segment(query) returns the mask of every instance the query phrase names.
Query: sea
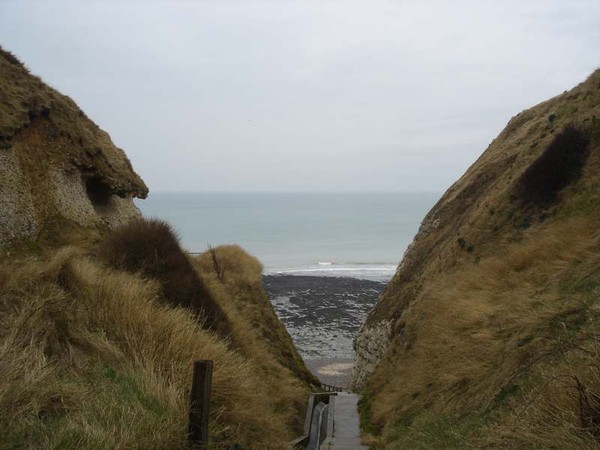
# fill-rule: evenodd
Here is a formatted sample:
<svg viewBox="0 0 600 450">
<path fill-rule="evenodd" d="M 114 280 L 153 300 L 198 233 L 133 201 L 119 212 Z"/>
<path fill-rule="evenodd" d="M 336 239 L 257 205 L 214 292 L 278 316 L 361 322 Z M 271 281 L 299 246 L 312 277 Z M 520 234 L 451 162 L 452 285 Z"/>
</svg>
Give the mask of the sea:
<svg viewBox="0 0 600 450">
<path fill-rule="evenodd" d="M 144 216 L 161 219 L 170 223 L 179 236 L 183 247 L 192 252 L 203 252 L 210 246 L 236 243 L 263 263 L 263 283 L 274 307 L 307 364 L 321 379 L 336 385 L 347 383 L 354 354 L 352 342 L 366 316 L 395 272 L 404 252 L 416 233 L 422 219 L 440 197 L 440 193 L 162 193 L 150 193 L 148 199 L 136 201 Z"/>
<path fill-rule="evenodd" d="M 145 216 L 158 218 L 168 221 L 179 235 L 183 246 L 192 252 L 203 252 L 210 246 L 225 244 L 238 244 L 262 262 L 265 274 L 340 276 L 386 281 L 391 278 L 406 248 L 412 240 L 423 217 L 440 197 L 439 193 L 160 193 L 151 193 L 147 199 L 135 202 Z"/>
</svg>

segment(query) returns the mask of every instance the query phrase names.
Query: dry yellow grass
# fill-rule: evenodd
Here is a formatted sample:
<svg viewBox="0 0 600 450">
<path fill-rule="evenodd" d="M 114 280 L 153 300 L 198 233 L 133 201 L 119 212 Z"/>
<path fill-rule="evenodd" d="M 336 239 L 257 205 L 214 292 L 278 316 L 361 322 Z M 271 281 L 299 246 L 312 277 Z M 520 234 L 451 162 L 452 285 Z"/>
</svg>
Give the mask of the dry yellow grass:
<svg viewBox="0 0 600 450">
<path fill-rule="evenodd" d="M 580 397 L 577 380 L 583 385 L 587 397 L 595 399 L 592 412 L 596 421 L 599 410 L 597 400 L 600 393 L 600 384 L 598 360 L 598 335 L 592 341 L 584 346 L 595 353 L 594 362 L 580 350 L 569 350 L 557 363 L 544 365 L 538 372 L 535 385 L 530 386 L 526 394 L 507 403 L 508 412 L 503 419 L 489 425 L 481 439 L 474 441 L 478 447 L 507 448 L 525 448 L 538 449 L 557 448 L 566 450 L 591 449 L 599 449 L 597 422 L 595 427 L 585 426 L 585 419 L 590 411 L 585 412 L 582 420 Z"/>
<path fill-rule="evenodd" d="M 416 437 L 404 428 L 399 432 L 396 424 L 417 422 L 412 432 L 423 426 L 436 434 L 435 421 L 448 420 L 440 432 L 449 433 L 463 421 L 466 435 L 471 432 L 469 420 L 481 420 L 475 428 L 486 437 L 482 440 L 460 435 L 455 443 L 442 448 L 471 448 L 492 445 L 509 448 L 599 448 L 599 443 L 587 432 L 581 430 L 578 397 L 572 377 L 577 374 L 593 393 L 600 394 L 599 362 L 594 329 L 600 306 L 596 295 L 600 286 L 600 236 L 598 215 L 569 220 L 527 233 L 522 240 L 496 255 L 443 276 L 429 286 L 409 307 L 403 316 L 406 326 L 395 344 L 396 354 L 384 361 L 369 383 L 380 391 L 371 397 L 372 423 L 384 426 L 383 435 L 375 444 L 387 448 L 427 448 L 427 436 Z M 420 426 L 418 417 L 432 415 Z M 593 348 L 582 353 L 580 345 Z"/>
<path fill-rule="evenodd" d="M 595 349 L 598 297 L 600 290 L 600 223 L 599 202 L 600 176 L 600 71 L 596 71 L 588 80 L 573 89 L 517 115 L 480 158 L 444 195 L 425 219 L 423 227 L 397 273 L 366 322 L 369 327 L 383 319 L 392 321 L 390 346 L 366 384 L 361 408 L 363 420 L 375 448 L 427 449 L 432 448 L 600 448 L 600 413 L 594 426 L 584 428 L 575 376 L 585 385 L 591 399 L 600 394 L 596 370 L 599 360 Z M 576 136 L 583 137 L 577 167 L 565 178 L 573 147 L 562 142 L 574 129 Z M 539 192 L 528 192 L 532 184 Z"/>
<path fill-rule="evenodd" d="M 307 383 L 316 385 L 320 383 L 305 366 L 284 326 L 280 321 L 262 286 L 262 266 L 260 262 L 236 245 L 219 246 L 213 250 L 223 275 L 223 282 L 218 279 L 210 252 L 209 251 L 192 259 L 208 286 L 212 296 L 225 312 L 232 323 L 232 341 L 242 352 L 255 360 L 265 371 L 266 375 L 285 376 L 281 373 L 282 367 L 292 372 L 296 378 L 303 380 Z"/>
<path fill-rule="evenodd" d="M 237 444 L 247 449 L 262 445 L 284 447 L 293 436 L 307 388 L 288 369 L 281 367 L 269 351 L 255 359 L 212 333 L 199 327 L 196 318 L 183 308 L 171 308 L 158 301 L 160 289 L 156 283 L 133 275 L 105 268 L 73 248 L 63 248 L 50 258 L 25 258 L 15 261 L 5 260 L 0 271 L 0 448 L 186 448 L 187 406 L 193 359 L 211 359 L 215 361 L 211 423 L 211 432 L 215 445 Z M 251 331 L 246 331 L 248 338 L 255 339 Z"/>
<path fill-rule="evenodd" d="M 212 359 L 215 363 L 211 425 L 214 446 L 236 445 L 240 448 L 282 447 L 300 431 L 309 383 L 313 381 L 261 287 L 260 267 L 238 247 L 220 250 L 229 271 L 225 280 L 215 280 L 210 270 L 200 275 L 173 238 L 158 252 L 161 233 L 155 233 L 152 245 L 147 238 L 153 234 L 140 225 L 114 244 L 110 254 L 116 258 L 98 258 L 106 226 L 126 221 L 133 209 L 105 210 L 109 199 L 121 204 L 121 197 L 145 197 L 148 190 L 121 150 L 114 146 L 108 135 L 91 122 L 70 98 L 63 96 L 31 74 L 14 56 L 0 48 L 0 88 L 4 95 L 0 110 L 0 149 L 16 167 L 2 186 L 8 195 L 9 217 L 2 237 L 11 237 L 11 248 L 0 248 L 0 449 L 9 448 L 186 448 L 188 398 L 193 359 Z M 138 261 L 119 267 L 120 251 L 137 250 Z M 36 236 L 36 240 L 13 242 L 13 238 Z M 31 194 L 30 204 L 23 200 L 26 194 Z M 227 317 L 214 305 L 218 301 Z"/>
<path fill-rule="evenodd" d="M 48 181 L 48 169 L 58 166 L 76 164 L 94 167 L 96 178 L 101 179 L 116 192 L 120 191 L 129 192 L 136 197 L 145 198 L 149 190 L 139 176 L 133 172 L 131 165 L 123 151 L 115 147 L 107 133 L 103 131 L 85 115 L 72 99 L 61 94 L 47 85 L 39 78 L 29 73 L 25 66 L 12 54 L 0 47 L 0 89 L 3 95 L 3 100 L 0 104 L 0 148 L 4 150 L 11 149 L 18 154 L 20 165 L 38 181 L 38 185 L 32 187 L 32 192 L 36 198 L 36 206 L 43 211 L 53 204 L 51 194 L 56 193 L 52 189 L 45 191 Z M 33 146 L 36 150 L 32 150 L 29 145 Z"/>
</svg>

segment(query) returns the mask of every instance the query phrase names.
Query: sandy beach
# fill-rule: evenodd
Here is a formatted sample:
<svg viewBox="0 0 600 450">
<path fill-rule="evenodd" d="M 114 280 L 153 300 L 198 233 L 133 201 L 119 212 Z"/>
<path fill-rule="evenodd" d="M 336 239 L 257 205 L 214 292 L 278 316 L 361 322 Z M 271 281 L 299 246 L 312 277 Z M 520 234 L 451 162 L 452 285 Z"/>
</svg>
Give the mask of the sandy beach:
<svg viewBox="0 0 600 450">
<path fill-rule="evenodd" d="M 349 358 L 324 358 L 320 359 L 305 360 L 305 362 L 310 371 L 314 374 L 324 383 L 335 386 L 341 387 L 345 387 L 349 386 L 352 369 L 354 365 L 353 359 Z"/>
</svg>

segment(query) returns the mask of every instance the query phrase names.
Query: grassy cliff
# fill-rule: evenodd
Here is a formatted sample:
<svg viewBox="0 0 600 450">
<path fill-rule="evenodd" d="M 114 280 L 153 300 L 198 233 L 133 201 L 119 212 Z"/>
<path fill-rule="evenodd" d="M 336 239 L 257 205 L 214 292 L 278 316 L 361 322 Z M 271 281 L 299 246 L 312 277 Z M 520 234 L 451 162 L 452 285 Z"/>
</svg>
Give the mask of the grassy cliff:
<svg viewBox="0 0 600 450">
<path fill-rule="evenodd" d="M 44 237 L 54 241 L 63 234 L 68 235 L 79 228 L 118 227 L 140 214 L 132 201 L 133 197 L 145 198 L 149 190 L 141 178 L 135 173 L 125 153 L 114 145 L 107 133 L 103 131 L 82 112 L 74 101 L 53 89 L 31 73 L 14 55 L 0 48 L 0 166 L 3 172 L 0 181 L 0 248 L 18 239 Z"/>
<path fill-rule="evenodd" d="M 11 54 L 0 49 L 0 306 L 0 448 L 106 449 L 111 448 L 187 448 L 188 403 L 194 359 L 214 360 L 210 424 L 211 443 L 217 448 L 286 448 L 289 441 L 301 432 L 306 398 L 311 385 L 317 382 L 303 363 L 261 286 L 261 264 L 238 247 L 220 247 L 193 259 L 183 251 L 167 223 L 141 220 L 131 198 L 147 196 L 147 189 L 123 153 L 69 98 L 60 94 L 35 77 Z"/>
<path fill-rule="evenodd" d="M 598 448 L 600 444 L 600 336 L 596 324 L 600 317 L 600 204 L 600 70 L 579 86 L 517 115 L 468 171 L 448 190 L 427 216 L 395 275 L 361 332 L 356 344 L 365 345 L 377 329 L 385 334 L 385 344 L 378 346 L 382 356 L 372 373 L 364 374 L 362 410 L 363 423 L 377 448 Z"/>
</svg>

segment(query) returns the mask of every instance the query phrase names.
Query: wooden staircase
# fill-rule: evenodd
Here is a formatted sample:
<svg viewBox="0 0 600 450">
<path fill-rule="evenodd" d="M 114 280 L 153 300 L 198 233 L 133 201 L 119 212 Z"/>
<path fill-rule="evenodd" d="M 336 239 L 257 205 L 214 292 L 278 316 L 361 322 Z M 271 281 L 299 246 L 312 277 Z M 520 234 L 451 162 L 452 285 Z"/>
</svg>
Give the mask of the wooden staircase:
<svg viewBox="0 0 600 450">
<path fill-rule="evenodd" d="M 328 392 L 310 394 L 304 428 L 304 434 L 292 443 L 293 448 L 311 450 L 344 450 L 369 449 L 361 444 L 359 418 L 357 407 L 359 395 L 348 392 L 343 388 L 323 384 L 322 389 Z"/>
</svg>

